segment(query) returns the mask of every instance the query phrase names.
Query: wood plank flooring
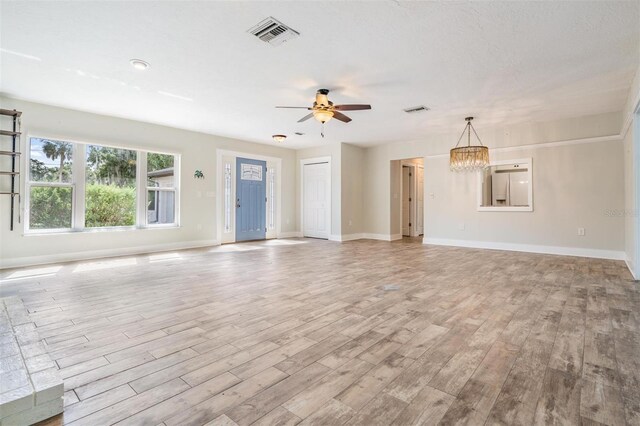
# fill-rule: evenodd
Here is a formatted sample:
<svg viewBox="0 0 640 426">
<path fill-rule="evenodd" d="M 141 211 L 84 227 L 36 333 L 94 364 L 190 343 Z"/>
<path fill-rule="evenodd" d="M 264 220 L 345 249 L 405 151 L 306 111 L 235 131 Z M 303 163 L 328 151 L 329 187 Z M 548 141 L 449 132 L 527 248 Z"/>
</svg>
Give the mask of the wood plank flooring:
<svg viewBox="0 0 640 426">
<path fill-rule="evenodd" d="M 45 340 L 24 350 L 34 354 L 49 352 L 65 381 L 65 412 L 46 425 L 252 425 L 575 424 L 640 425 L 640 291 L 622 262 L 547 255 L 426 246 L 410 239 L 391 243 L 365 240 L 339 243 L 307 239 L 289 239 L 2 271 L 2 296 L 20 295 L 34 321 L 23 328 L 36 328 Z"/>
</svg>

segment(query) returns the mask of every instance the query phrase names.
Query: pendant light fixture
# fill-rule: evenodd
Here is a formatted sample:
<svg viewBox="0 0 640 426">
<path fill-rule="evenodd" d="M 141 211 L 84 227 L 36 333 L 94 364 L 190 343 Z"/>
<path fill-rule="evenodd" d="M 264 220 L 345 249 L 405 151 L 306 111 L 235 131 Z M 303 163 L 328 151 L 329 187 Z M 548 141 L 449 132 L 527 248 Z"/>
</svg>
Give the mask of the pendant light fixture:
<svg viewBox="0 0 640 426">
<path fill-rule="evenodd" d="M 488 147 L 484 146 L 471 123 L 474 117 L 465 117 L 467 123 L 455 147 L 450 150 L 450 169 L 453 171 L 466 171 L 481 170 L 489 165 L 489 152 Z M 470 140 L 470 134 L 472 130 L 480 145 L 471 145 Z M 468 145 L 459 147 L 460 142 L 466 132 Z"/>
</svg>

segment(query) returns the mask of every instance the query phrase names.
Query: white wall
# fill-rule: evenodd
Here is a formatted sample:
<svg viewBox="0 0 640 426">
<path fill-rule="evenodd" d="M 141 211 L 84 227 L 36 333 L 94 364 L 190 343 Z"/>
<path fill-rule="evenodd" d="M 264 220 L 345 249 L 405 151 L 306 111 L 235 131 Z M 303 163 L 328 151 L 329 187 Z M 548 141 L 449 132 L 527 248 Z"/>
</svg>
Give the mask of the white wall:
<svg viewBox="0 0 640 426">
<path fill-rule="evenodd" d="M 534 193 L 534 212 L 476 212 L 476 175 L 450 173 L 448 166 L 448 151 L 458 138 L 455 134 L 426 136 L 423 141 L 388 144 L 368 149 L 365 154 L 365 172 L 367 176 L 364 189 L 365 233 L 394 235 L 399 222 L 392 214 L 391 201 L 394 187 L 400 184 L 394 180 L 391 160 L 419 157 L 428 157 L 425 162 L 425 238 L 434 242 L 473 245 L 476 241 L 487 246 L 497 243 L 512 249 L 535 245 L 542 251 L 549 247 L 557 252 L 621 258 L 624 250 L 624 219 L 607 214 L 611 210 L 622 209 L 624 205 L 623 145 L 619 136 L 621 121 L 620 112 L 544 123 L 529 123 L 499 128 L 477 128 L 478 132 L 490 149 L 492 160 L 533 157 Z M 542 147 L 544 143 L 583 139 L 590 143 Z M 577 226 L 586 228 L 586 236 L 577 237 Z M 458 229 L 463 222 L 465 230 Z"/>
<path fill-rule="evenodd" d="M 470 242 L 502 243 L 506 249 L 510 244 L 527 246 L 531 251 L 562 252 L 566 248 L 572 248 L 574 253 L 603 257 L 620 258 L 624 247 L 624 219 L 615 213 L 624 208 L 623 146 L 619 140 L 614 139 L 600 142 L 542 148 L 519 149 L 507 152 L 491 152 L 492 160 L 505 160 L 532 157 L 534 212 L 477 212 L 477 174 L 450 172 L 448 157 L 428 158 L 425 165 L 425 197 L 427 201 L 425 210 L 426 234 L 426 242 L 466 245 Z M 585 236 L 578 236 L 577 227 L 585 228 Z"/>
<path fill-rule="evenodd" d="M 209 245 L 217 243 L 215 206 L 216 176 L 216 148 L 282 158 L 282 233 L 294 233 L 297 229 L 296 202 L 296 152 L 289 149 L 225 138 L 150 124 L 9 99 L 0 97 L 1 108 L 23 110 L 22 129 L 22 152 L 26 148 L 27 137 L 31 135 L 85 142 L 94 142 L 147 150 L 157 150 L 181 154 L 181 224 L 180 228 L 117 231 L 111 232 L 88 232 L 42 235 L 24 235 L 22 224 L 18 224 L 13 232 L 9 232 L 9 196 L 0 196 L 0 251 L 1 267 L 93 257 L 118 253 L 123 254 L 144 251 Z M 205 179 L 193 179 L 195 168 L 204 171 Z M 22 178 L 22 192 L 25 182 Z"/>
</svg>

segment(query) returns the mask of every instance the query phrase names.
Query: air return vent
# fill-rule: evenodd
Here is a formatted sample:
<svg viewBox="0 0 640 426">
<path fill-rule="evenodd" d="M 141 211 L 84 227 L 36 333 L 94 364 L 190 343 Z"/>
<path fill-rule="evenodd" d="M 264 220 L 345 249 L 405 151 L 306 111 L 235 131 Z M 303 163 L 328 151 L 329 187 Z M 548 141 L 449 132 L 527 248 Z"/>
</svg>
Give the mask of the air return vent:
<svg viewBox="0 0 640 426">
<path fill-rule="evenodd" d="M 418 106 L 404 109 L 404 112 L 412 114 L 413 113 L 425 112 L 430 110 L 431 109 L 427 107 L 422 105 L 420 106 Z"/>
<path fill-rule="evenodd" d="M 281 23 L 273 17 L 268 17 L 247 31 L 261 40 L 272 45 L 279 45 L 295 37 L 300 36 L 298 32 Z"/>
</svg>

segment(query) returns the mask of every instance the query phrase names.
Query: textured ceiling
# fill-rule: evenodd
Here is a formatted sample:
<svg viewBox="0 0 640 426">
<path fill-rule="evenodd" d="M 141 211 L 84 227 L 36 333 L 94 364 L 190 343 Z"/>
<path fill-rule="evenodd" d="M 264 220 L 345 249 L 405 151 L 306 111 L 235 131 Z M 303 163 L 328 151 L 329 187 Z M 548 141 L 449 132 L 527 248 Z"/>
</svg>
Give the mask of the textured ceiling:
<svg viewBox="0 0 640 426">
<path fill-rule="evenodd" d="M 361 2 L 357 1 L 317 2 L 111 2 L 9 2 L 1 2 L 1 93 L 17 98 L 271 144 L 270 134 L 281 133 L 291 135 L 284 145 L 295 148 L 337 142 L 373 145 L 389 141 L 418 140 L 427 133 L 459 131 L 466 115 L 476 115 L 476 126 L 553 119 L 622 110 L 639 56 L 640 2 Z M 371 103 L 374 110 L 349 113 L 353 121 L 347 125 L 333 120 L 325 126 L 326 139 L 320 139 L 320 124 L 313 120 L 297 124 L 304 110 L 276 110 L 274 105 L 309 105 L 317 88 L 331 88 L 330 99 L 337 103 Z M 277 47 L 266 44 L 245 31 L 268 16 L 273 16 L 301 33 L 300 37 Z M 130 67 L 130 58 L 142 58 L 152 65 L 143 73 Z M 408 115 L 401 109 L 424 104 L 432 109 L 426 113 Z"/>
</svg>

